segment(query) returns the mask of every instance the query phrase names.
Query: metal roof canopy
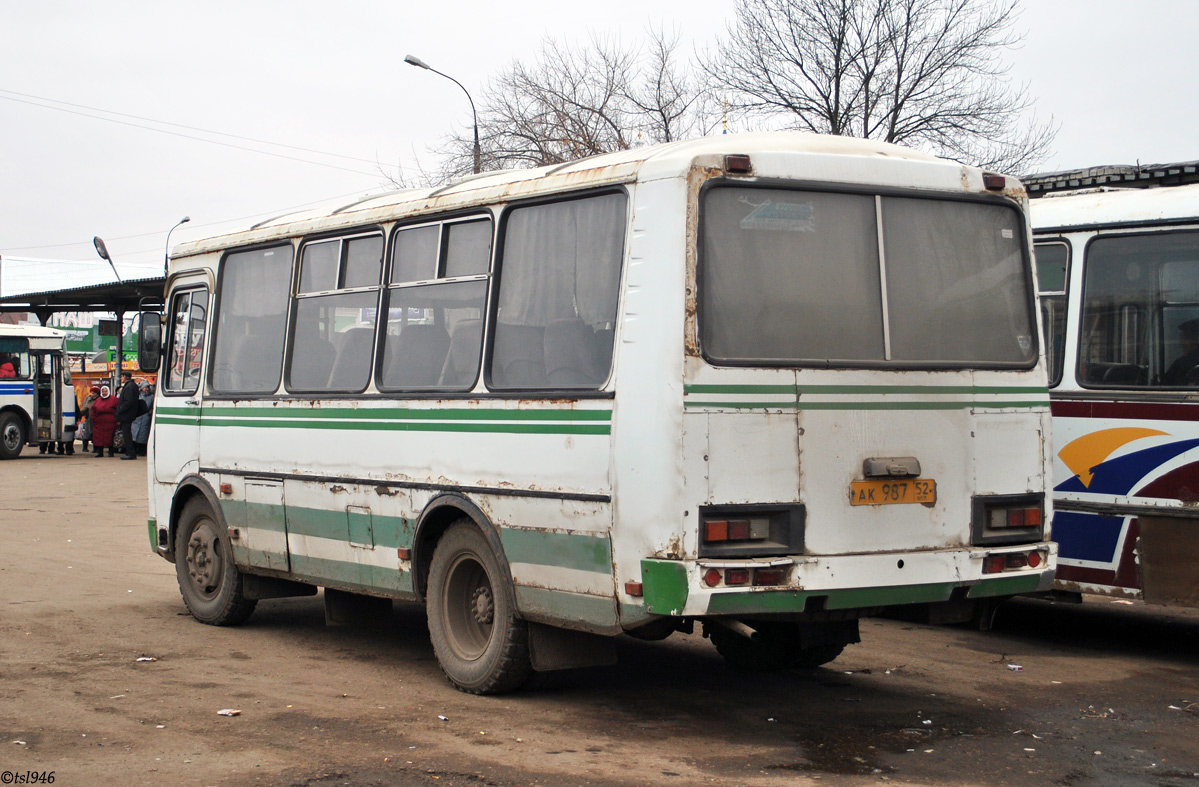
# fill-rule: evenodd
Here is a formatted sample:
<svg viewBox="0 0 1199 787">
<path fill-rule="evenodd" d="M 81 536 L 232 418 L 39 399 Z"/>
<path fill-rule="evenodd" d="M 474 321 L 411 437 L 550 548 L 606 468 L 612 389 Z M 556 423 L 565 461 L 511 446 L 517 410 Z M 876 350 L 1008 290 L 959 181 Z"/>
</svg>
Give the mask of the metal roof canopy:
<svg viewBox="0 0 1199 787">
<path fill-rule="evenodd" d="M 100 311 L 124 313 L 138 311 L 146 305 L 161 311 L 165 281 L 164 277 L 128 280 L 76 288 L 25 293 L 0 297 L 0 312 L 30 312 L 36 314 L 42 323 L 46 323 L 49 315 L 58 312 L 95 312 Z"/>
</svg>

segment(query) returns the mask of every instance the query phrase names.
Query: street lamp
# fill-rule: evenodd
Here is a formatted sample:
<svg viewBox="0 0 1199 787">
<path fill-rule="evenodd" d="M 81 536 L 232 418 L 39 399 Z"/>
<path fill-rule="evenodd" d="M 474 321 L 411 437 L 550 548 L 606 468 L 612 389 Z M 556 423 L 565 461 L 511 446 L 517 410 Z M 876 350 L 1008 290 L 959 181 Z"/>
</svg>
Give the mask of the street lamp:
<svg viewBox="0 0 1199 787">
<path fill-rule="evenodd" d="M 404 59 L 406 63 L 432 72 L 448 79 L 458 85 L 466 94 L 472 110 L 474 133 L 473 156 L 473 170 L 476 175 L 481 172 L 481 156 L 477 115 L 473 101 L 468 91 L 462 84 L 452 77 L 431 67 L 419 58 L 408 53 Z"/>
<path fill-rule="evenodd" d="M 123 284 L 123 282 L 108 251 L 104 242 L 99 236 L 94 236 L 93 243 L 97 252 L 100 257 L 108 262 L 113 271 L 116 276 L 118 283 Z"/>
<path fill-rule="evenodd" d="M 112 390 L 117 391 L 122 366 L 123 354 L 123 312 L 119 307 L 116 311 L 117 317 L 116 361 L 112 375 Z M 108 262 L 117 278 L 119 284 L 123 286 L 123 282 L 108 251 L 104 242 L 99 236 L 94 236 L 93 241 L 94 246 L 99 256 Z M 113 297 L 119 297 L 119 292 Z"/>
<path fill-rule="evenodd" d="M 164 279 L 168 275 L 169 269 L 169 248 L 171 233 L 179 226 L 190 221 L 190 216 L 184 216 L 181 220 L 174 225 L 168 232 L 166 238 L 166 242 L 164 246 Z"/>
</svg>

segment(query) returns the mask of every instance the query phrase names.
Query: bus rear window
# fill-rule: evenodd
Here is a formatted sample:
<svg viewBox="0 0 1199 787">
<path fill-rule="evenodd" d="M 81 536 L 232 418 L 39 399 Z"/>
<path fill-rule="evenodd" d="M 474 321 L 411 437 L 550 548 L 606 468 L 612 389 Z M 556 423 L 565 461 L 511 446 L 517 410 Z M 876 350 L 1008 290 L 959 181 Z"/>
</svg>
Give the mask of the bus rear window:
<svg viewBox="0 0 1199 787">
<path fill-rule="evenodd" d="M 905 366 L 1027 366 L 1036 360 L 1036 347 L 1023 219 L 1019 211 L 1005 204 L 760 188 L 716 187 L 705 193 L 702 217 L 700 329 L 704 355 L 718 364 L 809 365 L 888 363 Z"/>
</svg>

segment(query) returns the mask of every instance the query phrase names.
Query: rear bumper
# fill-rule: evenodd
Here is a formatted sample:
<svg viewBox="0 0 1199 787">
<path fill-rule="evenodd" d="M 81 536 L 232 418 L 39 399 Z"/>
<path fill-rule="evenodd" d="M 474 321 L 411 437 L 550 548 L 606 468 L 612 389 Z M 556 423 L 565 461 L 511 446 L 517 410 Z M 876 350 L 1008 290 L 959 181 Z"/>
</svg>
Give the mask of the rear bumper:
<svg viewBox="0 0 1199 787">
<path fill-rule="evenodd" d="M 833 611 L 869 610 L 884 607 L 943 602 L 955 597 L 971 599 L 996 598 L 1048 590 L 1052 586 L 1058 546 L 1050 541 L 1016 547 L 977 547 L 921 552 L 869 554 L 828 557 L 800 556 L 769 561 L 772 565 L 784 560 L 792 563 L 787 584 L 773 587 L 706 587 L 702 577 L 711 568 L 761 565 L 761 561 L 698 560 L 678 561 L 647 559 L 641 561 L 645 610 L 654 615 L 689 616 L 783 614 L 818 614 Z M 983 560 L 990 555 L 1035 549 L 1045 552 L 1049 558 L 1037 568 L 1025 568 L 983 575 Z"/>
</svg>

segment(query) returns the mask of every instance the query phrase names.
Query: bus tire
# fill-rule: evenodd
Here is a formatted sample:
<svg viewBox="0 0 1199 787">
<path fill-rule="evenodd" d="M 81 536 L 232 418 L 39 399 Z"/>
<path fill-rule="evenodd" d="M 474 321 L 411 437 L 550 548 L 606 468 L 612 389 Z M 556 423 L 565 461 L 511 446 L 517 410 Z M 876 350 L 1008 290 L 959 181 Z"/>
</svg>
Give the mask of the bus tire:
<svg viewBox="0 0 1199 787">
<path fill-rule="evenodd" d="M 190 613 L 202 623 L 219 626 L 237 625 L 245 621 L 253 611 L 258 601 L 245 597 L 242 576 L 233 559 L 227 533 L 217 520 L 207 502 L 200 498 L 194 498 L 185 505 L 180 516 L 175 545 L 175 566 L 182 597 Z"/>
<path fill-rule="evenodd" d="M 799 626 L 792 623 L 754 624 L 759 637 L 756 642 L 721 626 L 712 626 L 707 630 L 716 649 L 729 665 L 739 669 L 755 671 L 769 671 L 790 668 L 814 668 L 835 660 L 844 649 L 844 644 L 827 642 L 803 646 Z"/>
<path fill-rule="evenodd" d="M 461 519 L 452 525 L 437 544 L 430 567 L 427 603 L 430 636 L 439 664 L 449 680 L 462 691 L 473 694 L 496 694 L 514 690 L 522 685 L 532 673 L 526 622 L 516 617 L 513 593 L 497 558 L 484 536 L 470 519 Z"/>
<path fill-rule="evenodd" d="M 0 460 L 5 460 L 17 458 L 21 452 L 25 442 L 25 430 L 22 420 L 16 413 L 10 412 L 0 413 Z"/>
</svg>

